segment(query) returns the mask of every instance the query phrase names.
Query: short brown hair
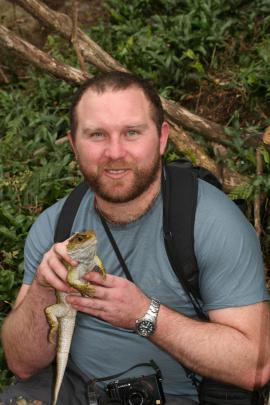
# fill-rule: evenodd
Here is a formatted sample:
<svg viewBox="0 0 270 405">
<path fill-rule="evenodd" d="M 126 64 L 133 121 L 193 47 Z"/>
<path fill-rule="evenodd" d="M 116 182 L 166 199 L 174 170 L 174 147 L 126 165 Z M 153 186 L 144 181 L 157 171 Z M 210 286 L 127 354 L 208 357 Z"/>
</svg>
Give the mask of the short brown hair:
<svg viewBox="0 0 270 405">
<path fill-rule="evenodd" d="M 164 120 L 164 112 L 160 98 L 153 86 L 147 80 L 143 79 L 136 75 L 129 73 L 117 71 L 112 71 L 98 75 L 86 80 L 74 95 L 70 110 L 71 132 L 73 139 L 75 139 L 78 123 L 76 108 L 82 97 L 87 90 L 92 89 L 98 93 L 104 93 L 107 89 L 118 90 L 124 90 L 130 87 L 136 87 L 142 90 L 145 96 L 151 105 L 152 115 L 153 120 L 157 128 L 159 135 L 160 133 L 162 124 Z"/>
</svg>

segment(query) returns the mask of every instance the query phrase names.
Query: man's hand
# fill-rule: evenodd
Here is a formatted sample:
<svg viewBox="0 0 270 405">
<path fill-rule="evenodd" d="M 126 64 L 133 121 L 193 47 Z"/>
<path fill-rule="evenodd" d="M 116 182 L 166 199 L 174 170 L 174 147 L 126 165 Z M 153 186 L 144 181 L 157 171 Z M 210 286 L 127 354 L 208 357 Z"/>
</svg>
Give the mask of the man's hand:
<svg viewBox="0 0 270 405">
<path fill-rule="evenodd" d="M 123 278 L 112 275 L 107 275 L 105 281 L 101 275 L 95 272 L 90 272 L 83 278 L 95 285 L 96 292 L 93 298 L 75 296 L 71 295 L 67 298 L 67 302 L 71 304 L 77 310 L 96 317 L 108 322 L 114 326 L 133 330 L 135 327 L 135 321 L 146 313 L 149 307 L 151 300 L 133 283 Z"/>
<path fill-rule="evenodd" d="M 54 244 L 48 252 L 44 254 L 43 258 L 37 270 L 35 279 L 38 284 L 43 287 L 52 288 L 61 291 L 66 292 L 70 292 L 74 290 L 70 288 L 66 282 L 66 278 L 67 272 L 66 265 L 76 266 L 78 263 L 75 261 L 68 255 L 66 247 L 69 240 L 66 241 L 59 243 Z"/>
</svg>

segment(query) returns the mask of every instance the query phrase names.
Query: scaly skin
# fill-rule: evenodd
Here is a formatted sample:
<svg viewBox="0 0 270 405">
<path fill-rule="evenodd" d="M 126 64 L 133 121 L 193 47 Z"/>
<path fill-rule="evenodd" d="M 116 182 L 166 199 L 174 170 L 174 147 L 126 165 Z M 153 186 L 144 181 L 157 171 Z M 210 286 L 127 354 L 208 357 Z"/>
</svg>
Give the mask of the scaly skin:
<svg viewBox="0 0 270 405">
<path fill-rule="evenodd" d="M 59 329 L 58 337 L 57 354 L 56 353 L 57 365 L 57 371 L 56 380 L 52 405 L 56 404 L 68 359 L 72 338 L 74 330 L 77 311 L 71 305 L 66 302 L 66 293 L 57 291 L 57 303 L 46 308 L 45 311 L 48 322 L 50 326 L 49 341 L 53 344 L 53 338 Z M 78 232 L 70 238 L 67 246 L 67 250 L 70 256 L 75 260 L 79 262 L 78 266 L 74 267 L 67 265 L 67 281 L 69 285 L 73 287 L 85 296 L 94 296 L 95 290 L 94 286 L 82 279 L 84 274 L 92 270 L 97 266 L 100 270 L 103 276 L 106 277 L 105 269 L 101 261 L 96 255 L 96 248 L 97 240 L 94 231 L 86 231 L 84 232 Z"/>
</svg>

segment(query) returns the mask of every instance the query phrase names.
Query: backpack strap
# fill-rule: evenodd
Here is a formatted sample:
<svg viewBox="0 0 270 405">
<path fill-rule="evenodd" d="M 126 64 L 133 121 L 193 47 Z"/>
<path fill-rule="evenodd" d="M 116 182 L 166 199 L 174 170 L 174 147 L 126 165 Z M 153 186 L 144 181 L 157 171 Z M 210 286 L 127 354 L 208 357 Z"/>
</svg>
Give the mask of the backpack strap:
<svg viewBox="0 0 270 405">
<path fill-rule="evenodd" d="M 54 236 L 54 242 L 61 242 L 69 238 L 74 220 L 77 212 L 79 208 L 81 202 L 84 195 L 89 188 L 88 184 L 85 181 L 73 189 L 74 190 L 70 193 L 65 202 L 60 213 L 56 226 Z"/>
<path fill-rule="evenodd" d="M 198 179 L 196 172 L 176 161 L 169 164 L 165 164 L 163 168 L 162 190 L 163 196 L 163 227 L 165 246 L 170 263 L 181 284 L 191 301 L 197 314 L 201 318 L 206 319 L 206 315 L 203 312 L 199 302 L 200 296 L 198 277 L 198 269 L 197 262 L 194 250 L 194 226 L 197 201 Z"/>
<path fill-rule="evenodd" d="M 197 200 L 198 178 L 197 172 L 193 170 L 190 164 L 175 161 L 163 167 L 162 185 L 163 199 L 163 228 L 166 251 L 171 265 L 180 282 L 190 299 L 198 316 L 205 319 L 206 317 L 202 310 L 199 302 L 200 296 L 198 280 L 198 270 L 196 257 L 194 251 L 194 224 Z M 67 239 L 70 235 L 74 220 L 82 199 L 89 187 L 85 181 L 76 187 L 67 198 L 62 208 L 56 225 L 54 237 L 54 242 L 61 242 Z"/>
</svg>

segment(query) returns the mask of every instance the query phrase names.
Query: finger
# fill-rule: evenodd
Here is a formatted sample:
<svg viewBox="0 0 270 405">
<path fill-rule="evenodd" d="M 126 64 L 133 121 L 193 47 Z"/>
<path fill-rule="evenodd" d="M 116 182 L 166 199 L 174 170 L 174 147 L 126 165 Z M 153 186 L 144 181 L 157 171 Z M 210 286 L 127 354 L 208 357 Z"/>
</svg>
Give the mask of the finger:
<svg viewBox="0 0 270 405">
<path fill-rule="evenodd" d="M 97 311 L 100 313 L 105 311 L 106 309 L 106 305 L 104 301 L 97 299 L 93 298 L 83 297 L 76 295 L 70 294 L 67 298 L 66 296 L 66 301 L 70 304 L 76 309 L 81 311 L 86 312 L 93 314 L 92 311 Z"/>
<path fill-rule="evenodd" d="M 63 242 L 54 244 L 52 247 L 52 251 L 62 260 L 60 261 L 64 261 L 74 267 L 79 264 L 78 263 L 78 262 L 71 258 L 71 257 L 68 253 L 67 248 L 68 240 Z"/>
<path fill-rule="evenodd" d="M 49 257 L 45 258 L 45 266 L 46 266 L 54 272 L 58 277 L 64 281 L 66 280 L 67 273 L 67 269 L 65 264 L 56 256 L 47 256 Z"/>
<path fill-rule="evenodd" d="M 50 287 L 60 291 L 67 292 L 70 290 L 68 285 L 60 278 L 58 276 L 53 270 L 46 266 L 41 264 L 38 270 L 36 275 L 36 279 L 39 284 L 44 287 Z"/>
<path fill-rule="evenodd" d="M 94 284 L 106 287 L 114 287 L 116 282 L 115 278 L 116 279 L 120 279 L 121 278 L 111 275 L 107 274 L 105 279 L 99 272 L 93 271 L 89 271 L 91 272 L 87 272 L 84 276 L 84 279 L 89 282 Z"/>
<path fill-rule="evenodd" d="M 52 271 L 48 273 L 46 277 L 46 282 L 56 290 L 68 293 L 71 292 L 71 288 L 61 279 L 53 272 Z"/>
<path fill-rule="evenodd" d="M 103 286 L 100 286 L 93 283 L 95 289 L 94 294 L 90 297 L 92 298 L 101 300 L 105 301 L 111 299 L 111 295 L 110 293 L 112 290 Z"/>
<path fill-rule="evenodd" d="M 45 254 L 41 263 L 38 269 L 37 278 L 38 282 L 42 285 L 48 285 L 52 287 L 61 291 L 69 292 L 70 288 L 66 282 L 67 270 L 65 266 L 60 259 L 53 250 L 51 250 Z"/>
</svg>

